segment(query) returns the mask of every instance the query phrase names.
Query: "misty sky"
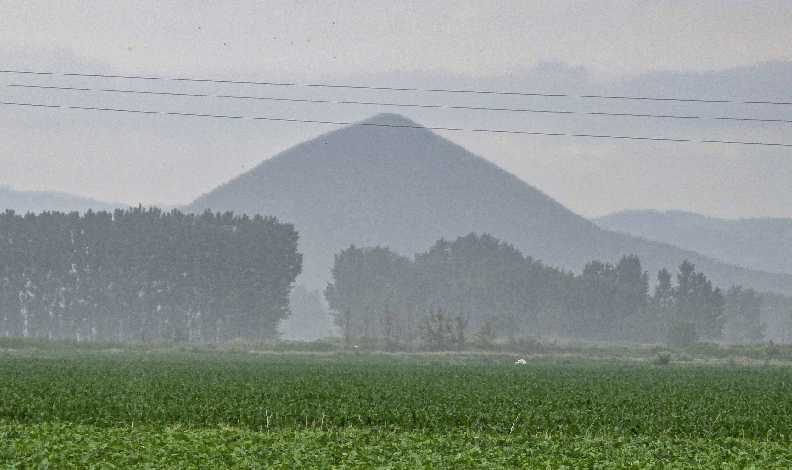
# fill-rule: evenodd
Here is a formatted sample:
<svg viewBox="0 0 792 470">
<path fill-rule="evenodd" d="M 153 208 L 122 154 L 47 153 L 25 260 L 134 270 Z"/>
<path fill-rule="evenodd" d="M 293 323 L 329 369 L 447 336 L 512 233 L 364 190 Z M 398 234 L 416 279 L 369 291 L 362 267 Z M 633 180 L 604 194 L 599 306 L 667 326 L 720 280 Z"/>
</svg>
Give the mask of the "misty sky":
<svg viewBox="0 0 792 470">
<path fill-rule="evenodd" d="M 429 88 L 467 88 L 580 95 L 594 94 L 792 102 L 792 4 L 787 0 L 746 1 L 652 0 L 593 2 L 558 0 L 551 2 L 238 1 L 168 2 L 101 1 L 44 2 L 6 0 L 0 4 L 0 69 Z M 184 204 L 280 151 L 337 127 L 324 125 L 146 115 L 62 109 L 35 109 L 0 104 L 0 184 L 20 190 L 55 190 L 126 204 Z M 398 112 L 426 126 L 634 136 L 792 143 L 792 124 L 694 119 L 670 119 L 435 109 L 178 97 L 20 88 L 11 84 L 260 96 L 264 97 L 521 108 L 526 109 L 792 120 L 792 106 L 683 103 L 398 92 L 18 75 L 0 73 L 0 101 L 352 122 L 383 111 Z M 447 131 L 440 134 L 507 169 L 585 217 L 626 209 L 682 209 L 720 217 L 792 217 L 792 148 L 492 134 Z"/>
</svg>

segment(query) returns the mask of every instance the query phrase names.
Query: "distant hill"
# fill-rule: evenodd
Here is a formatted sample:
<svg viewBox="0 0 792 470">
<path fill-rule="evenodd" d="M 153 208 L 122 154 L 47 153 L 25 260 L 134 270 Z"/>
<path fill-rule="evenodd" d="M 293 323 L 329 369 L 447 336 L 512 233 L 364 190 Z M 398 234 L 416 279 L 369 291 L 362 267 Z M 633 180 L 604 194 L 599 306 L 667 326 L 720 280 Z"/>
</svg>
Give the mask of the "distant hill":
<svg viewBox="0 0 792 470">
<path fill-rule="evenodd" d="M 615 262 L 624 253 L 638 254 L 653 277 L 662 266 L 674 271 L 685 258 L 692 261 L 719 285 L 741 284 L 763 290 L 792 293 L 792 276 L 758 272 L 716 261 L 690 251 L 624 234 L 607 231 L 569 210 L 545 194 L 495 165 L 424 128 L 412 129 L 417 123 L 398 115 L 382 114 L 363 122 L 334 131 L 298 145 L 265 161 L 255 168 L 202 196 L 184 209 L 200 213 L 205 209 L 276 215 L 280 220 L 293 222 L 300 235 L 299 249 L 305 256 L 303 282 L 314 288 L 323 287 L 329 279 L 334 254 L 352 244 L 360 246 L 386 245 L 395 251 L 409 255 L 426 250 L 441 237 L 452 238 L 472 232 L 488 233 L 512 244 L 528 255 L 564 269 L 580 271 L 585 263 L 593 259 Z"/>
<path fill-rule="evenodd" d="M 128 206 L 124 204 L 109 203 L 58 192 L 30 191 L 18 191 L 5 187 L 0 186 L 0 211 L 10 209 L 23 214 L 27 212 L 39 213 L 46 211 L 73 212 L 72 211 L 84 212 L 90 209 L 94 211 L 112 211 L 117 208 L 127 208 Z"/>
<path fill-rule="evenodd" d="M 792 219 L 751 219 L 725 220 L 682 211 L 668 211 L 662 212 L 648 210 L 644 211 L 625 211 L 593 219 L 594 222 L 604 229 L 622 232 L 679 246 L 725 262 L 763 271 L 792 274 Z"/>
</svg>

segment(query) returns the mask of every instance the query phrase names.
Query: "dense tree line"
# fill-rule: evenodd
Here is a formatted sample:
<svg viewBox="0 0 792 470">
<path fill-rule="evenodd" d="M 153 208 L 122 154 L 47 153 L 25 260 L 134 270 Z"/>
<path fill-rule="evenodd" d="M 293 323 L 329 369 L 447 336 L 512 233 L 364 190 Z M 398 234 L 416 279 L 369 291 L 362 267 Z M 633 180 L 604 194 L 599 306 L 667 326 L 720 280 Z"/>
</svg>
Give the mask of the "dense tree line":
<svg viewBox="0 0 792 470">
<path fill-rule="evenodd" d="M 787 296 L 772 292 L 764 292 L 760 294 L 762 298 L 761 311 L 761 316 L 767 327 L 765 330 L 766 335 L 773 341 L 792 344 L 792 296 Z"/>
<path fill-rule="evenodd" d="M 233 337 L 256 335 L 271 337 L 277 335 L 277 323 L 288 314 L 289 292 L 302 267 L 302 257 L 297 251 L 297 234 L 292 225 L 280 223 L 273 217 L 251 217 L 207 211 L 199 215 L 140 208 L 110 212 L 19 214 L 10 211 L 0 214 L 0 335 L 26 337 L 154 340 L 162 338 L 199 341 L 222 341 Z"/>
<path fill-rule="evenodd" d="M 490 330 L 511 336 L 538 334 L 560 335 L 600 341 L 682 342 L 699 339 L 710 340 L 758 341 L 763 338 L 763 327 L 759 319 L 762 297 L 753 290 L 735 286 L 724 292 L 715 286 L 688 261 L 682 262 L 674 283 L 668 269 L 660 270 L 654 292 L 650 294 L 650 278 L 636 255 L 625 255 L 614 265 L 598 261 L 587 263 L 579 276 L 550 267 L 489 235 L 470 234 L 452 241 L 440 240 L 426 252 L 418 254 L 412 259 L 395 253 L 384 247 L 362 248 L 352 246 L 336 255 L 330 283 L 325 290 L 325 296 L 345 337 L 377 337 L 400 343 L 445 331 L 449 340 L 465 328 L 485 334 Z"/>
</svg>

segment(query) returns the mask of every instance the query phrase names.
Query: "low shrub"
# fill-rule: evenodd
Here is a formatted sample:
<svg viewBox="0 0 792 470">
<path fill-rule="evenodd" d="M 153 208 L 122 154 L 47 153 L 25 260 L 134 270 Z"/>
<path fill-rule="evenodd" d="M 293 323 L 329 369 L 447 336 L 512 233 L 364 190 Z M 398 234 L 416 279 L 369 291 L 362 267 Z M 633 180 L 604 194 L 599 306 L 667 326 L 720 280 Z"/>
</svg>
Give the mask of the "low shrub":
<svg viewBox="0 0 792 470">
<path fill-rule="evenodd" d="M 656 357 L 654 361 L 655 366 L 656 365 L 663 365 L 661 366 L 669 365 L 671 362 L 672 357 L 670 353 L 666 352 L 660 352 Z"/>
</svg>

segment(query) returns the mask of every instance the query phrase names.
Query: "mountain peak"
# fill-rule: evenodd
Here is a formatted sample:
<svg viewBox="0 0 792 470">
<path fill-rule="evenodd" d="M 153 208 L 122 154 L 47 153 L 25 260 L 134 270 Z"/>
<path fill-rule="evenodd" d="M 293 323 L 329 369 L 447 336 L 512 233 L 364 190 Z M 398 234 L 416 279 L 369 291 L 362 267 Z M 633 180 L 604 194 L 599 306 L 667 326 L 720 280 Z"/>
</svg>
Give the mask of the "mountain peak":
<svg viewBox="0 0 792 470">
<path fill-rule="evenodd" d="M 692 261 L 718 285 L 741 284 L 761 290 L 789 291 L 792 277 L 752 272 L 735 266 L 726 266 L 693 253 L 621 234 L 606 232 L 506 171 L 399 114 L 381 113 L 350 126 L 335 130 L 302 143 L 263 162 L 255 168 L 194 201 L 186 210 L 200 213 L 206 208 L 275 216 L 284 221 L 293 223 L 300 235 L 299 250 L 304 256 L 303 282 L 313 287 L 323 287 L 329 279 L 335 254 L 353 244 L 360 246 L 384 245 L 399 253 L 419 253 L 441 238 L 450 239 L 474 232 L 485 233 L 510 243 L 534 258 L 565 269 L 576 270 L 592 259 L 614 261 L 624 254 L 639 254 L 646 270 L 656 272 L 663 267 L 672 269 L 685 259 Z"/>
<path fill-rule="evenodd" d="M 422 126 L 402 115 L 394 113 L 380 113 L 358 123 L 364 125 L 398 126 L 401 127 L 411 127 L 422 128 Z"/>
</svg>

